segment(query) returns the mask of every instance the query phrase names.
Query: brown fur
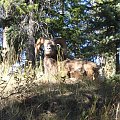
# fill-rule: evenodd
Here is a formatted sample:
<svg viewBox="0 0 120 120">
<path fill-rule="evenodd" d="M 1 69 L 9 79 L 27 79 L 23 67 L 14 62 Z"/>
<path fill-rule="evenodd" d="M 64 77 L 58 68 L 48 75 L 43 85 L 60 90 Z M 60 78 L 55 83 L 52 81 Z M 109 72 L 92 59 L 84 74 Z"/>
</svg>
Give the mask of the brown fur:
<svg viewBox="0 0 120 120">
<path fill-rule="evenodd" d="M 59 44 L 62 48 L 63 53 L 62 60 L 63 65 L 64 69 L 64 70 L 67 74 L 69 78 L 84 79 L 82 78 L 87 77 L 87 79 L 93 80 L 97 79 L 98 75 L 98 68 L 96 64 L 92 62 L 88 61 L 81 60 L 77 59 L 71 60 L 69 59 L 65 60 L 66 52 L 66 44 L 64 40 L 65 39 L 60 38 L 56 38 L 52 40 L 47 40 L 43 38 L 42 38 L 38 39 L 38 40 L 35 46 L 36 55 L 37 54 L 42 44 L 44 45 L 44 73 L 46 74 L 50 73 L 51 74 L 56 74 L 58 72 L 57 57 L 57 50 L 56 45 Z"/>
<path fill-rule="evenodd" d="M 73 60 L 69 60 L 65 61 L 65 65 L 64 65 L 66 70 L 68 71 L 68 76 L 71 77 L 82 79 L 85 77 L 88 79 L 93 80 L 97 79 L 98 77 L 98 65 L 97 67 L 96 63 L 89 61 L 85 61 L 77 59 Z"/>
<path fill-rule="evenodd" d="M 42 37 L 40 37 L 37 41 L 35 45 L 35 54 L 36 56 L 39 52 L 40 48 L 44 43 L 44 47 L 46 43 L 47 45 L 49 40 L 49 43 L 51 41 L 53 45 L 55 45 L 59 44 L 63 50 L 63 54 L 66 55 L 67 49 L 67 47 L 64 39 L 60 38 L 48 39 L 46 39 Z"/>
<path fill-rule="evenodd" d="M 38 39 L 35 45 L 35 57 L 39 52 L 40 48 L 42 44 L 44 44 L 45 39 L 41 37 L 41 38 Z"/>
<path fill-rule="evenodd" d="M 84 69 L 86 72 L 87 78 L 93 80 L 97 79 L 98 77 L 98 69 L 99 69 L 96 63 L 89 61 L 84 61 Z"/>
<path fill-rule="evenodd" d="M 66 51 L 66 44 L 64 39 L 60 38 L 51 39 L 39 38 L 35 45 L 35 54 L 37 55 L 39 52 L 40 47 L 43 45 L 44 45 L 44 72 L 45 74 L 49 74 L 49 73 L 53 74 L 57 73 L 58 70 L 57 65 L 57 44 L 58 44 L 60 45 L 62 49 L 61 51 L 63 51 L 63 55 L 65 55 Z M 66 56 L 62 56 L 64 60 L 65 57 Z"/>
</svg>

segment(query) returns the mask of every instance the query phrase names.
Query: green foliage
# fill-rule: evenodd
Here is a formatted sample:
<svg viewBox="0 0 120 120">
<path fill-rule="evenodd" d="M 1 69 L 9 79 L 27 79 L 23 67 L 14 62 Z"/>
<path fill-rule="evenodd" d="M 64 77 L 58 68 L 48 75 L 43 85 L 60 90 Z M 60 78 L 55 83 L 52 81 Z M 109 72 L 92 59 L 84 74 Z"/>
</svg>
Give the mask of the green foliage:
<svg viewBox="0 0 120 120">
<path fill-rule="evenodd" d="M 27 31 L 23 29 L 22 29 L 16 25 L 9 27 L 9 29 L 7 31 L 7 40 L 10 47 L 14 47 L 16 53 L 21 52 L 19 50 L 25 47 L 24 44 L 27 40 L 28 39 L 27 36 Z"/>
<path fill-rule="evenodd" d="M 96 0 L 86 1 L 82 2 L 82 0 L 64 0 L 64 2 L 59 0 L 49 2 L 48 0 L 43 1 L 35 0 L 33 4 L 29 4 L 23 0 L 1 0 L 0 5 L 3 5 L 5 12 L 5 17 L 0 20 L 4 23 L 4 26 L 8 26 L 7 38 L 9 45 L 15 49 L 16 53 L 23 47 L 25 47 L 24 44 L 28 39 L 28 30 L 30 13 L 34 14 L 32 19 L 34 27 L 34 31 L 33 29 L 35 40 L 41 36 L 47 37 L 54 36 L 52 37 L 60 36 L 64 38 L 67 42 L 68 52 L 70 54 L 74 54 L 75 57 L 80 57 L 91 58 L 97 54 L 102 53 L 107 53 L 104 55 L 108 56 L 116 52 L 116 42 L 120 43 L 119 42 L 120 34 L 119 35 L 120 27 L 120 7 L 119 0 L 114 1 L 112 0 Z M 120 90 L 120 76 L 114 76 L 114 77 L 104 81 L 105 82 L 96 83 L 92 81 L 80 81 L 77 83 L 70 84 L 65 83 L 61 80 L 59 76 L 55 76 L 55 77 L 59 83 L 55 84 L 47 83 L 46 82 L 43 84 L 41 79 L 36 79 L 38 73 L 38 78 L 41 77 L 40 71 L 43 69 L 32 69 L 32 71 L 28 65 L 22 75 L 21 69 L 11 77 L 14 82 L 15 79 L 16 83 L 11 85 L 16 85 L 15 89 L 7 96 L 6 100 L 1 101 L 1 111 L 0 109 L 1 118 L 6 120 L 10 119 L 14 120 L 19 119 L 24 119 L 28 120 L 41 119 L 68 119 L 76 120 L 78 119 L 85 120 L 92 119 L 101 119 L 99 120 L 115 118 L 116 104 L 118 103 Z M 2 74 L 9 70 L 9 69 L 2 71 L 0 79 L 0 83 L 2 91 L 0 96 L 4 98 L 3 93 L 3 88 L 7 87 L 9 83 L 1 80 L 6 75 Z M 16 103 L 9 104 L 8 98 L 13 94 L 12 99 L 16 97 Z M 6 67 L 0 66 L 1 70 Z M 10 88 L 14 88 L 10 86 Z M 19 92 L 16 94 L 15 92 Z M 32 95 L 36 95 L 35 97 Z"/>
<path fill-rule="evenodd" d="M 29 4 L 24 0 L 20 1 L 12 0 L 9 3 L 8 0 L 5 0 L 4 4 L 3 4 L 6 11 L 7 11 L 7 15 L 11 16 L 13 20 L 8 20 L 6 25 L 9 24 L 9 26 L 15 26 L 19 25 L 18 27 L 22 26 L 24 28 L 29 24 L 28 21 L 30 12 L 34 13 L 33 14 L 34 28 L 34 36 L 36 40 L 39 36 L 46 36 L 44 37 L 54 36 L 52 37 L 60 36 L 64 38 L 67 42 L 68 50 L 69 48 L 68 53 L 71 54 L 73 53 L 76 57 L 80 57 L 81 55 L 87 58 L 89 58 L 97 54 L 107 52 L 111 52 L 115 53 L 115 46 L 114 49 L 109 49 L 116 45 L 116 41 L 118 41 L 120 36 L 119 33 L 120 26 L 119 21 L 120 17 L 119 12 L 120 5 L 118 0 L 115 1 L 111 0 L 93 0 L 84 2 L 76 0 L 68 0 L 60 1 L 58 0 L 53 2 L 45 1 L 44 2 L 36 1 L 35 0 L 33 4 Z M 2 5 L 3 1 L 1 1 Z M 20 24 L 24 22 L 24 24 Z"/>
</svg>

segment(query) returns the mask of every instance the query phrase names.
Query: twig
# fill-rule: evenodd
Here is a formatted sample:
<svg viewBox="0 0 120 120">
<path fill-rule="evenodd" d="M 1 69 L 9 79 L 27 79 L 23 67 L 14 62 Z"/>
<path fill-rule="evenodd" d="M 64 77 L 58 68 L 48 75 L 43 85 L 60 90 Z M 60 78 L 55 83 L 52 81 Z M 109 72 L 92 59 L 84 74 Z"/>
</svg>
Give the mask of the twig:
<svg viewBox="0 0 120 120">
<path fill-rule="evenodd" d="M 116 116 L 115 120 L 116 120 L 120 119 L 117 117 L 119 117 L 120 107 L 120 103 L 118 103 L 117 106 L 116 112 Z"/>
</svg>

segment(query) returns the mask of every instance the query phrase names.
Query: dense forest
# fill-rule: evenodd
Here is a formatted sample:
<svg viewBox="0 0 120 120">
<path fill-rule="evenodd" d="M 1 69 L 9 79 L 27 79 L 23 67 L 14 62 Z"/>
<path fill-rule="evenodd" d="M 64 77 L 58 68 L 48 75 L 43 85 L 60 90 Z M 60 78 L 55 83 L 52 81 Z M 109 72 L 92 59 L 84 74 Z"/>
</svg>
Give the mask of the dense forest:
<svg viewBox="0 0 120 120">
<path fill-rule="evenodd" d="M 0 28 L 2 28 L 0 32 L 2 36 L 0 47 L 0 101 L 1 99 L 0 116 L 0 120 L 119 120 L 120 118 L 120 43 L 120 0 L 0 0 Z M 39 53 L 36 58 L 35 49 L 37 42 L 40 38 L 52 39 L 57 38 L 61 38 L 65 40 L 67 48 L 66 53 L 67 58 L 71 60 L 91 61 L 96 63 L 99 68 L 99 80 L 89 80 L 89 78 L 78 79 L 76 80 L 61 76 L 63 70 L 59 70 L 60 73 L 56 74 L 54 78 L 50 76 L 44 75 L 44 66 L 43 61 L 45 48 L 41 47 Z M 54 80 L 58 82 L 53 82 Z"/>
</svg>

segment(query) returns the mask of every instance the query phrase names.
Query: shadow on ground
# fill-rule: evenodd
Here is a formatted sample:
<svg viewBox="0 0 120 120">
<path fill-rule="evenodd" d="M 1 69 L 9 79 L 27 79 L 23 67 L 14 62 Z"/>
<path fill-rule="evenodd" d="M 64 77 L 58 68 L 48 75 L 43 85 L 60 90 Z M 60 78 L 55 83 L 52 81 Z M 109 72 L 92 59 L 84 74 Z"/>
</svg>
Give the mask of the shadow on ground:
<svg viewBox="0 0 120 120">
<path fill-rule="evenodd" d="M 89 82 L 87 81 L 83 83 L 79 82 L 74 84 L 67 84 L 63 83 L 57 84 L 46 84 L 38 86 L 34 89 L 38 92 L 28 91 L 33 93 L 34 94 L 24 96 L 25 91 L 22 93 L 16 95 L 12 95 L 8 98 L 4 98 L 2 101 L 5 101 L 2 103 L 1 101 L 0 119 L 1 120 L 100 120 L 107 119 L 111 120 L 115 119 L 115 116 L 116 106 L 120 99 L 119 97 L 120 93 L 120 83 L 118 82 L 112 83 L 112 84 L 104 82 L 102 83 Z M 4 103 L 5 105 L 2 104 Z"/>
</svg>

